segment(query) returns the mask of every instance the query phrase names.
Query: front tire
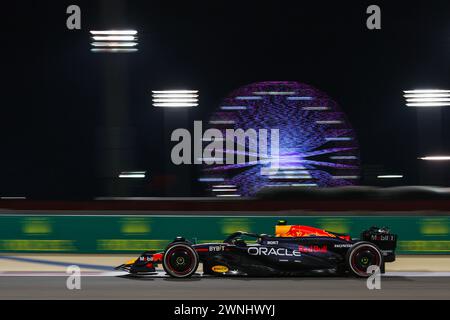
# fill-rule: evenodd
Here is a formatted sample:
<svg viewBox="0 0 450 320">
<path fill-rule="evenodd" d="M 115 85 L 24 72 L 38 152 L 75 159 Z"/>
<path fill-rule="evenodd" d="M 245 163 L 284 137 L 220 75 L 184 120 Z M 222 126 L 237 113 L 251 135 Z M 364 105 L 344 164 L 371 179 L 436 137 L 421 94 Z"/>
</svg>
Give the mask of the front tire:
<svg viewBox="0 0 450 320">
<path fill-rule="evenodd" d="M 372 243 L 368 242 L 358 242 L 352 246 L 349 250 L 346 255 L 346 263 L 349 270 L 352 274 L 358 277 L 368 277 L 372 274 L 367 272 L 368 267 L 373 265 L 378 267 L 382 270 L 384 263 L 382 254 L 380 250 L 377 246 Z"/>
<path fill-rule="evenodd" d="M 193 249 L 191 245 L 187 243 L 175 243 L 170 245 L 169 245 L 165 251 L 162 264 L 165 271 L 169 276 L 176 278 L 187 278 L 192 276 L 196 271 L 198 267 L 199 263 L 199 258 L 197 252 Z"/>
</svg>

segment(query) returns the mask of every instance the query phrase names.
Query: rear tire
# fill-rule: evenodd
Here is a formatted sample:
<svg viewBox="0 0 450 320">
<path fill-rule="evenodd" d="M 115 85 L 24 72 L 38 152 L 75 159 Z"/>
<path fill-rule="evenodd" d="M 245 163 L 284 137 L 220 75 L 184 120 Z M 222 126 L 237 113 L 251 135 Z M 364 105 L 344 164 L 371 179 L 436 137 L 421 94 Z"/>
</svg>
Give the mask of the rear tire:
<svg viewBox="0 0 450 320">
<path fill-rule="evenodd" d="M 382 253 L 378 247 L 372 243 L 368 242 L 356 242 L 348 251 L 346 255 L 346 262 L 348 269 L 354 276 L 367 278 L 372 274 L 367 272 L 367 268 L 372 265 L 379 267 L 381 271 L 384 265 Z"/>
<path fill-rule="evenodd" d="M 187 278 L 192 276 L 196 271 L 198 267 L 199 263 L 199 257 L 196 251 L 190 244 L 182 242 L 183 243 L 174 243 L 168 246 L 165 251 L 163 258 L 162 264 L 165 271 L 169 276 L 176 278 Z"/>
</svg>

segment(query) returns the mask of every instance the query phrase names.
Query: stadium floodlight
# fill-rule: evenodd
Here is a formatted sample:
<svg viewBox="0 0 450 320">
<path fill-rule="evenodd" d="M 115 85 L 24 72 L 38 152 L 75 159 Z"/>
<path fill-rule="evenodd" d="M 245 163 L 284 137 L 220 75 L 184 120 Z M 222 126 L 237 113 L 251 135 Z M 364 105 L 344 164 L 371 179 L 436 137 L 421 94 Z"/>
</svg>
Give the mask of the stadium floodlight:
<svg viewBox="0 0 450 320">
<path fill-rule="evenodd" d="M 442 98 L 446 98 L 450 97 L 450 93 L 411 93 L 409 94 L 404 94 L 404 96 L 406 99 L 417 98 L 421 99 L 430 98 L 435 98 L 437 99 Z"/>
<path fill-rule="evenodd" d="M 137 50 L 139 49 L 131 48 L 93 48 L 92 47 L 91 52 L 98 53 L 131 53 L 139 51 Z"/>
<path fill-rule="evenodd" d="M 418 90 L 405 90 L 404 93 L 407 94 L 437 94 L 446 93 L 450 93 L 450 90 L 431 89 L 426 89 L 422 90 L 420 89 L 416 89 Z"/>
<path fill-rule="evenodd" d="M 403 178 L 403 175 L 392 174 L 390 175 L 378 175 L 377 178 L 380 179 L 399 179 Z"/>
<path fill-rule="evenodd" d="M 167 102 L 165 103 L 153 103 L 153 106 L 156 107 L 195 107 L 199 105 L 197 103 L 193 103 L 175 102 L 171 103 Z"/>
<path fill-rule="evenodd" d="M 197 102 L 197 99 L 195 98 L 172 98 L 174 99 L 170 99 L 170 102 L 176 102 L 174 103 L 180 102 L 184 102 L 189 103 L 189 102 L 193 103 Z M 167 98 L 155 98 L 157 99 L 153 99 L 153 102 L 159 103 L 162 102 L 167 102 L 168 100 Z"/>
<path fill-rule="evenodd" d="M 215 189 L 220 188 L 236 188 L 236 185 L 214 185 L 211 187 Z"/>
<path fill-rule="evenodd" d="M 137 42 L 94 42 L 90 44 L 94 47 L 132 47 L 137 46 Z"/>
<path fill-rule="evenodd" d="M 174 99 L 183 99 L 181 100 L 188 99 L 194 99 L 198 98 L 198 95 L 194 94 L 153 94 L 152 97 L 154 99 L 169 99 L 167 98 Z"/>
<path fill-rule="evenodd" d="M 450 100 L 450 98 L 444 97 L 446 98 L 438 98 L 434 97 L 432 98 L 411 98 L 407 99 L 409 103 L 410 102 L 449 102 Z"/>
<path fill-rule="evenodd" d="M 194 94 L 198 93 L 198 90 L 155 90 L 157 91 L 152 91 L 152 93 L 157 94 Z"/>
<path fill-rule="evenodd" d="M 93 35 L 130 35 L 132 36 L 137 35 L 137 31 L 135 30 L 92 30 L 89 32 Z"/>
<path fill-rule="evenodd" d="M 446 156 L 441 155 L 437 156 L 427 156 L 421 157 L 418 159 L 429 161 L 450 161 L 450 156 Z"/>
<path fill-rule="evenodd" d="M 450 90 L 432 89 L 420 89 L 416 90 L 405 90 L 403 95 L 406 100 L 406 106 L 411 107 L 439 107 L 450 106 Z"/>
<path fill-rule="evenodd" d="M 91 52 L 100 53 L 130 53 L 138 51 L 137 46 L 138 45 L 137 38 L 137 30 L 90 30 L 91 38 L 95 41 L 91 43 Z"/>
<path fill-rule="evenodd" d="M 97 41 L 132 41 L 136 40 L 136 37 L 126 35 L 128 36 L 93 36 L 92 38 Z"/>
<path fill-rule="evenodd" d="M 450 106 L 450 102 L 446 103 L 442 102 L 434 102 L 432 103 L 407 103 L 406 105 L 409 107 L 441 107 Z"/>
<path fill-rule="evenodd" d="M 152 93 L 152 102 L 154 107 L 168 107 L 172 108 L 177 107 L 194 107 L 198 106 L 198 90 L 153 90 Z"/>
<path fill-rule="evenodd" d="M 145 178 L 146 176 L 146 172 L 144 171 L 129 171 L 125 172 L 121 172 L 119 175 L 119 178 Z"/>
<path fill-rule="evenodd" d="M 3 200 L 26 200 L 26 197 L 24 196 L 1 196 L 0 199 Z"/>
</svg>

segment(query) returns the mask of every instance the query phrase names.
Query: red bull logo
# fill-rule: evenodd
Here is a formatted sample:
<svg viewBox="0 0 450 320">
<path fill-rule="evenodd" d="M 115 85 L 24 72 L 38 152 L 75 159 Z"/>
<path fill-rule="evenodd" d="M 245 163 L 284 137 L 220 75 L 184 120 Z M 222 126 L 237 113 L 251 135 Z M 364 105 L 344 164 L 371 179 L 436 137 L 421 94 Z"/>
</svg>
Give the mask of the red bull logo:
<svg viewBox="0 0 450 320">
<path fill-rule="evenodd" d="M 299 245 L 298 251 L 304 253 L 324 253 L 328 251 L 326 245 L 322 246 L 317 245 L 305 246 Z"/>
</svg>

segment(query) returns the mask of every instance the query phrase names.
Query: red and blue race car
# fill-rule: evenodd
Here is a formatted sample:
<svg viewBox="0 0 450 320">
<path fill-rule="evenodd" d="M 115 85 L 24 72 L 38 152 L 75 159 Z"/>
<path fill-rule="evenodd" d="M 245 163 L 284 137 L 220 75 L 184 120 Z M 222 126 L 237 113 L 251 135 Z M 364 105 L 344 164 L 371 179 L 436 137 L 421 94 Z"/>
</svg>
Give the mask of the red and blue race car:
<svg viewBox="0 0 450 320">
<path fill-rule="evenodd" d="M 147 251 L 136 259 L 116 267 L 117 270 L 124 270 L 133 275 L 149 275 L 156 274 L 156 267 L 161 264 L 168 276 L 176 278 L 187 278 L 196 273 L 200 263 L 202 263 L 204 275 L 225 276 L 295 276 L 311 274 L 351 274 L 358 277 L 369 277 L 377 267 L 383 274 L 385 269 L 385 263 L 395 261 L 395 252 L 397 240 L 397 235 L 393 234 L 386 228 L 373 227 L 362 232 L 360 239 L 353 239 L 348 235 L 331 232 L 313 227 L 297 225 L 289 225 L 284 221 L 280 221 L 276 226 L 274 236 L 263 234 L 257 234 L 238 231 L 230 235 L 221 243 L 214 243 L 194 244 L 182 237 L 178 237 L 162 252 Z"/>
</svg>

